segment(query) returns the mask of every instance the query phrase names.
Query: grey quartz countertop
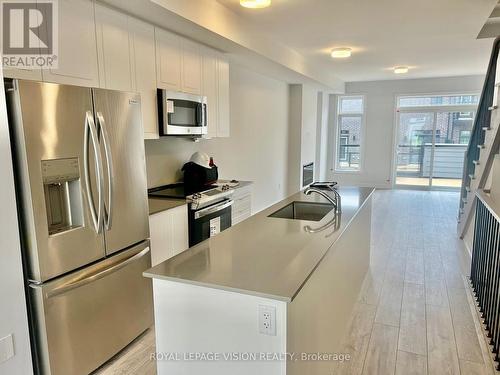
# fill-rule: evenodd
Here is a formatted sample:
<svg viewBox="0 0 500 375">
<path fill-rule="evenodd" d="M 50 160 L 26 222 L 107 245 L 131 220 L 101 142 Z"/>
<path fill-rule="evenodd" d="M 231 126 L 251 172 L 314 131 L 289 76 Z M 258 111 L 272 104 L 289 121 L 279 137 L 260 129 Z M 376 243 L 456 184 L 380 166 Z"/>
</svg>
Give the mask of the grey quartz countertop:
<svg viewBox="0 0 500 375">
<path fill-rule="evenodd" d="M 149 209 L 149 215 L 151 215 L 167 210 L 186 204 L 186 200 L 182 199 L 172 199 L 154 198 L 150 198 L 148 199 Z"/>
<path fill-rule="evenodd" d="M 335 217 L 333 210 L 320 221 L 316 222 L 268 217 L 272 213 L 294 201 L 327 203 L 326 199 L 316 194 L 306 195 L 302 192 L 297 193 L 260 212 L 235 226 L 230 228 L 214 237 L 206 240 L 168 260 L 144 272 L 144 276 L 152 278 L 192 284 L 291 302 L 332 245 L 336 242 L 373 192 L 375 188 L 355 187 L 342 187 L 338 190 L 341 196 L 342 209 L 339 228 L 330 227 L 317 233 L 309 233 L 303 228 L 308 225 L 314 228 L 323 226 Z"/>
</svg>

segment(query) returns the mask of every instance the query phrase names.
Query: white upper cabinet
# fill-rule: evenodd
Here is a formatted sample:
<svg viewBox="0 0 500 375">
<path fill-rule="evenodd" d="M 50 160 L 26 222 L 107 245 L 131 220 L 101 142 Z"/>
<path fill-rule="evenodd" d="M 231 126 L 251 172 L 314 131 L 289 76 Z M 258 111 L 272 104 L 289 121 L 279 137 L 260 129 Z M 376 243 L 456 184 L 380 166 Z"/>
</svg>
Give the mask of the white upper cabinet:
<svg viewBox="0 0 500 375">
<path fill-rule="evenodd" d="M 128 29 L 128 16 L 112 9 L 96 4 L 95 9 L 96 16 L 97 46 L 99 66 L 99 75 L 100 87 L 105 88 L 126 91 L 134 91 L 134 87 L 131 63 L 131 54 L 130 41 Z"/>
<path fill-rule="evenodd" d="M 98 86 L 98 68 L 96 46 L 96 35 L 94 19 L 94 2 L 87 0 L 65 0 L 58 2 L 58 33 L 59 37 L 58 44 L 58 65 L 57 69 L 45 69 L 42 71 L 43 81 L 84 86 Z"/>
<path fill-rule="evenodd" d="M 182 57 L 182 91 L 185 92 L 198 95 L 201 93 L 202 79 L 202 60 L 200 52 L 200 45 L 187 39 L 181 39 Z"/>
<path fill-rule="evenodd" d="M 144 138 L 149 139 L 158 138 L 157 110 L 156 95 L 156 75 L 155 52 L 155 31 L 153 26 L 129 16 L 129 28 L 131 44 L 131 57 L 134 82 L 134 90 L 140 93 L 141 97 L 141 105 L 144 133 Z"/>
<path fill-rule="evenodd" d="M 180 91 L 193 94 L 200 94 L 202 83 L 202 59 L 200 51 L 201 46 L 196 43 L 169 32 L 162 29 L 156 28 L 156 57 L 157 83 L 158 87 L 174 91 Z"/>
<path fill-rule="evenodd" d="M 5 68 L 4 67 L 3 72 L 5 78 L 14 78 L 19 79 L 32 80 L 41 81 L 42 79 L 42 74 L 41 69 L 32 69 L 10 68 Z"/>
<path fill-rule="evenodd" d="M 208 48 L 202 48 L 202 89 L 201 94 L 207 97 L 208 111 L 208 131 L 207 138 L 224 137 L 229 137 L 230 132 L 229 129 L 230 125 L 229 120 L 229 64 L 219 52 Z"/>
<path fill-rule="evenodd" d="M 5 78 L 10 78 L 21 79 L 41 81 L 42 79 L 42 70 L 39 68 L 4 68 L 3 73 Z M 39 46 L 39 43 L 36 44 Z"/>
<path fill-rule="evenodd" d="M 207 108 L 208 106 L 207 116 L 208 132 L 207 137 L 212 138 L 217 137 L 218 111 L 218 84 L 217 61 L 216 52 L 205 47 L 202 51 L 202 95 L 207 96 Z"/>
<path fill-rule="evenodd" d="M 178 36 L 162 29 L 157 28 L 155 29 L 156 41 L 156 63 L 157 83 L 158 87 L 170 90 L 177 91 L 181 91 L 181 65 L 182 61 L 181 46 L 181 38 Z"/>
<path fill-rule="evenodd" d="M 224 59 L 220 54 L 217 62 L 218 84 L 218 114 L 217 133 L 217 137 L 230 137 L 230 107 L 229 84 L 229 65 L 228 61 Z"/>
</svg>

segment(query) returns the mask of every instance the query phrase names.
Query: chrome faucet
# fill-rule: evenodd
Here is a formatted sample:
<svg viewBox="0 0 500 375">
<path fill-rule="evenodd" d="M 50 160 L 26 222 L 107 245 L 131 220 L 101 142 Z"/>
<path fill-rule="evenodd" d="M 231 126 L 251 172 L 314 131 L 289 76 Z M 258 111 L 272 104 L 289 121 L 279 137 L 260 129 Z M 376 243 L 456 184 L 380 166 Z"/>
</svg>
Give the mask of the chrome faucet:
<svg viewBox="0 0 500 375">
<path fill-rule="evenodd" d="M 329 191 L 332 191 L 335 197 L 335 198 L 330 197 L 328 194 L 321 190 L 313 187 L 309 187 L 304 190 L 304 195 L 309 195 L 314 192 L 322 196 L 330 202 L 334 207 L 337 213 L 341 213 L 341 199 L 340 195 L 336 189 L 334 188 L 333 188 Z"/>
</svg>

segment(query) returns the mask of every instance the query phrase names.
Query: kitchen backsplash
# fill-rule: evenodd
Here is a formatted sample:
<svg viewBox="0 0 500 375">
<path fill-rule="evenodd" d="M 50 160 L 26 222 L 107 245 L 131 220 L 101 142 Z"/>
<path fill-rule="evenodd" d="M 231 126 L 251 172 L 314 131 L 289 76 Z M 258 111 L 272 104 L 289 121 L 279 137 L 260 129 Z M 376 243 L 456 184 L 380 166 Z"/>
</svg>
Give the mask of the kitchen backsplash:
<svg viewBox="0 0 500 375">
<path fill-rule="evenodd" d="M 176 182 L 182 179 L 183 176 L 181 170 L 182 166 L 187 162 L 192 154 L 202 148 L 201 142 L 211 142 L 209 141 L 202 141 L 197 143 L 190 140 L 176 137 L 164 138 L 157 140 L 146 140 L 145 145 L 147 170 L 148 188 L 159 186 Z"/>
</svg>

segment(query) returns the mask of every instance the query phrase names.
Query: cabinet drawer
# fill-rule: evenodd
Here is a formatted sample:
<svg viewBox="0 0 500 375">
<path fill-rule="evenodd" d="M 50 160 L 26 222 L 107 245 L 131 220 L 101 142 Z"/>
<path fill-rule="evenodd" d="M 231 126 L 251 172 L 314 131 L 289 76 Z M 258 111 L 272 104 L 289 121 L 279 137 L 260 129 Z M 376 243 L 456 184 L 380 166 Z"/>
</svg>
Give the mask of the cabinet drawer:
<svg viewBox="0 0 500 375">
<path fill-rule="evenodd" d="M 235 225 L 250 217 L 251 216 L 251 212 L 250 209 L 246 209 L 248 210 L 245 210 L 237 212 L 233 212 L 232 217 L 232 225 Z"/>
<path fill-rule="evenodd" d="M 246 196 L 232 198 L 234 202 L 233 205 L 233 211 L 236 211 L 241 210 L 246 208 L 250 208 L 251 204 L 251 195 L 245 195 Z"/>
</svg>

